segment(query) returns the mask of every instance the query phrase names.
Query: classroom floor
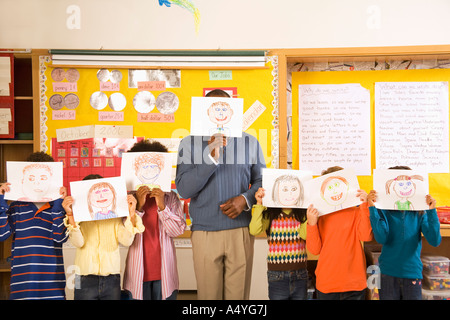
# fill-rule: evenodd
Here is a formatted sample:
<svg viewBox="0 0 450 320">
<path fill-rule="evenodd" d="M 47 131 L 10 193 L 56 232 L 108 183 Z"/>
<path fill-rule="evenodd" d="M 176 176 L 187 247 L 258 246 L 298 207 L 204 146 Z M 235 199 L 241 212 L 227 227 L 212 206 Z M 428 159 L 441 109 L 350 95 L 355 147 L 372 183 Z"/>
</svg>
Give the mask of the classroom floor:
<svg viewBox="0 0 450 320">
<path fill-rule="evenodd" d="M 197 292 L 194 290 L 182 290 L 180 291 L 179 291 L 177 296 L 177 300 L 197 300 Z"/>
</svg>

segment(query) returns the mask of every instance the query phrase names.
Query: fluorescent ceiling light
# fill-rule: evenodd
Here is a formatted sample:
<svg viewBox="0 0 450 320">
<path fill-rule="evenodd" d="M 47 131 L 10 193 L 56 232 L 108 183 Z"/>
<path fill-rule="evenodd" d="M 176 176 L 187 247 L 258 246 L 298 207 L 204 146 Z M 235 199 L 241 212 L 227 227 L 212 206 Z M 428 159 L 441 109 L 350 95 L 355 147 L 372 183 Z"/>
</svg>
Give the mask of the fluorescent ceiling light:
<svg viewBox="0 0 450 320">
<path fill-rule="evenodd" d="M 229 68 L 234 67 L 265 67 L 266 59 L 264 51 L 184 51 L 177 52 L 175 51 L 152 51 L 148 52 L 144 51 L 88 51 L 64 50 L 66 51 L 51 50 L 52 65 L 81 66 L 99 66 L 106 67 L 110 66 L 125 67 L 221 67 L 225 67 Z"/>
</svg>

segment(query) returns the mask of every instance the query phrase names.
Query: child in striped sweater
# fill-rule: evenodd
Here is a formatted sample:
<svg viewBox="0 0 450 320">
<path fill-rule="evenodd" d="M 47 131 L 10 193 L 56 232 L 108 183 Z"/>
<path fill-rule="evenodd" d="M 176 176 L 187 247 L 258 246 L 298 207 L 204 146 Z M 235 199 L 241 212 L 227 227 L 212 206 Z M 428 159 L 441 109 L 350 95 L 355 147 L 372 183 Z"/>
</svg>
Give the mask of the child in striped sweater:
<svg viewBox="0 0 450 320">
<path fill-rule="evenodd" d="M 62 244 L 67 240 L 66 229 L 63 223 L 65 212 L 62 206 L 62 198 L 53 201 L 42 203 L 15 201 L 8 205 L 4 197 L 5 192 L 9 191 L 10 183 L 5 183 L 0 188 L 0 241 L 4 241 L 12 235 L 10 295 L 10 299 L 19 300 L 53 299 L 60 300 L 65 299 L 65 276 L 63 258 Z M 26 159 L 30 162 L 54 162 L 53 157 L 43 152 L 35 152 Z M 60 192 L 63 199 L 67 192 L 65 188 L 61 187 Z"/>
<path fill-rule="evenodd" d="M 307 284 L 308 280 L 307 265 L 306 238 L 306 209 L 296 208 L 267 208 L 262 205 L 262 199 L 265 194 L 264 188 L 259 188 L 255 195 L 257 203 L 253 206 L 252 213 L 252 218 L 249 226 L 251 235 L 257 235 L 266 231 L 269 250 L 267 258 L 268 293 L 271 300 L 306 300 L 307 296 Z"/>
</svg>

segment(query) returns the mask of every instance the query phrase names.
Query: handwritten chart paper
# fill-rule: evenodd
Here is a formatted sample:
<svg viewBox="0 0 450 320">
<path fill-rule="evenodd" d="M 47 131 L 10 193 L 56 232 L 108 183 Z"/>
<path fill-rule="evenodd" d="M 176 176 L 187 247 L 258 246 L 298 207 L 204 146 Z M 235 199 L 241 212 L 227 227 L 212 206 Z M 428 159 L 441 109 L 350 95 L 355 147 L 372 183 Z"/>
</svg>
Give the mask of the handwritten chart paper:
<svg viewBox="0 0 450 320">
<path fill-rule="evenodd" d="M 371 175 L 370 132 L 370 91 L 357 84 L 333 84 L 331 85 L 299 85 L 299 169 L 312 171 L 314 175 L 320 175 L 321 171 L 331 166 L 352 167 L 358 175 Z"/>
<path fill-rule="evenodd" d="M 375 131 L 376 153 L 376 168 L 385 169 L 397 165 L 405 165 L 414 169 L 423 170 L 430 173 L 449 173 L 449 112 L 448 82 L 380 82 L 375 84 Z"/>
</svg>

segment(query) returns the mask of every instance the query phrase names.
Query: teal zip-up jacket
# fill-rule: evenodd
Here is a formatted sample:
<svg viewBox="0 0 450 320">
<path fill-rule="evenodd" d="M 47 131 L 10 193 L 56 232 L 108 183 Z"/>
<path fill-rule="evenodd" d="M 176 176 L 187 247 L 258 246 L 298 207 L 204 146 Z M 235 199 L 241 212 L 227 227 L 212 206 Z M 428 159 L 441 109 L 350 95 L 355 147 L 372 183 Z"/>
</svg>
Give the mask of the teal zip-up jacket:
<svg viewBox="0 0 450 320">
<path fill-rule="evenodd" d="M 418 211 L 383 210 L 373 206 L 369 207 L 371 223 L 375 240 L 382 245 L 382 251 L 379 259 L 380 273 L 398 278 L 417 279 L 422 279 L 422 270 L 423 266 L 420 258 L 422 246 L 422 234 L 431 246 L 437 246 L 441 243 L 440 225 L 436 209 Z"/>
</svg>

